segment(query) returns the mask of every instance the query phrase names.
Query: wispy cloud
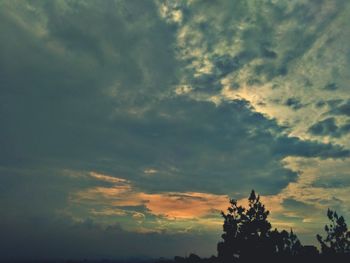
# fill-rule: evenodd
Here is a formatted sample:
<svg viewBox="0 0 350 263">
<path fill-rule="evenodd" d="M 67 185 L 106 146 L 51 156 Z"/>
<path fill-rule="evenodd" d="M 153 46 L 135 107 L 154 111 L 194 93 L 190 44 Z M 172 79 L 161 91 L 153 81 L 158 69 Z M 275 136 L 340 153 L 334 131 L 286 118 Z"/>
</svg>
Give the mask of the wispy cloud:
<svg viewBox="0 0 350 263">
<path fill-rule="evenodd" d="M 72 194 L 70 202 L 84 204 L 98 204 L 108 208 L 98 212 L 92 209 L 92 214 L 97 215 L 126 215 L 128 209 L 121 209 L 129 206 L 131 210 L 135 207 L 144 206 L 147 213 L 171 219 L 199 219 L 214 214 L 219 215 L 220 210 L 225 210 L 229 199 L 228 195 L 218 195 L 206 193 L 194 192 L 174 192 L 152 193 L 146 193 L 139 190 L 130 183 L 125 180 L 107 175 L 102 175 L 95 172 L 90 172 L 91 175 L 98 180 L 112 182 L 113 185 L 106 187 L 91 187 Z"/>
</svg>

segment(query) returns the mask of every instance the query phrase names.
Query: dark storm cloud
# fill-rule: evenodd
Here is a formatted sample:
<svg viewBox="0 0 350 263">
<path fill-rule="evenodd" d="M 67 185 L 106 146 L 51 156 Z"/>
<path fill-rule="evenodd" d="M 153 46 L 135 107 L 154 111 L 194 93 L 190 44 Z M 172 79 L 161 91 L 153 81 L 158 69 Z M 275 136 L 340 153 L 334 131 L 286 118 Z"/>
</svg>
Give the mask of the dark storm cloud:
<svg viewBox="0 0 350 263">
<path fill-rule="evenodd" d="M 314 105 L 319 108 L 322 107 L 327 106 L 332 109 L 341 104 L 344 101 L 341 99 L 334 99 L 330 100 L 323 100 L 319 101 Z"/>
<path fill-rule="evenodd" d="M 2 4 L 13 12 L 6 12 L 6 8 L 2 8 L 1 21 L 2 32 L 7 41 L 1 41 L 1 117 L 2 126 L 7 128 L 1 130 L 1 163 L 19 164 L 30 156 L 43 155 L 64 155 L 66 145 L 69 149 L 72 157 L 78 144 L 83 147 L 92 144 L 98 144 L 103 138 L 92 138 L 91 132 L 103 129 L 100 125 L 105 124 L 115 108 L 142 107 L 152 101 L 160 92 L 155 94 L 152 90 L 166 91 L 174 78 L 174 60 L 171 54 L 172 36 L 164 24 L 158 20 L 155 6 L 150 2 L 145 3 L 105 1 L 97 5 L 92 3 L 56 1 L 45 2 L 34 1 L 31 6 L 16 4 L 17 2 L 7 1 Z M 33 29 L 37 23 L 48 31 L 42 38 L 24 26 L 24 22 L 32 22 Z M 47 24 L 41 21 L 40 16 L 47 18 Z M 20 19 L 10 15 L 17 12 Z M 86 148 L 85 155 L 90 155 Z M 37 14 L 36 19 L 30 19 Z"/>
<path fill-rule="evenodd" d="M 326 156 L 341 155 L 342 151 L 331 152 L 333 147 L 317 145 L 306 146 L 296 140 L 281 139 L 273 146 L 273 136 L 266 131 L 271 128 L 280 131 L 276 124 L 253 112 L 240 102 L 216 107 L 212 103 L 196 102 L 180 98 L 156 101 L 171 82 L 173 60 L 165 51 L 169 49 L 171 37 L 154 15 L 146 25 L 141 22 L 152 15 L 153 9 L 144 3 L 147 12 L 141 17 L 137 15 L 141 7 L 105 1 L 102 5 L 68 5 L 68 11 L 63 12 L 57 2 L 39 2 L 35 7 L 46 15 L 48 35 L 43 39 L 30 35 L 6 13 L 2 15 L 4 29 L 13 28 L 18 32 L 2 42 L 3 60 L 2 119 L 4 126 L 1 137 L 4 148 L 2 161 L 3 165 L 27 163 L 55 162 L 59 166 L 75 166 L 86 169 L 98 168 L 123 174 L 136 180 L 145 168 L 152 165 L 160 170 L 159 181 L 156 175 L 152 180 L 141 179 L 142 186 L 157 190 L 199 190 L 224 192 L 230 190 L 225 181 L 210 178 L 245 178 L 247 187 L 257 178 L 263 182 L 262 190 L 277 191 L 291 180 L 289 172 L 285 171 L 274 156 L 289 154 L 277 151 L 271 153 L 271 148 L 292 151 L 296 156 L 301 146 L 301 155 L 317 156 L 316 152 Z M 63 48 L 65 56 L 55 53 L 48 44 L 53 42 Z M 168 184 L 167 173 L 175 173 L 179 176 L 170 176 L 175 183 Z M 224 68 L 233 66 L 224 62 L 228 59 L 218 59 Z M 186 182 L 196 178 L 191 188 Z M 234 185 L 243 183 L 231 179 Z M 141 73 L 144 68 L 148 69 L 149 73 Z M 281 175 L 271 181 L 277 172 Z M 245 60 L 242 54 L 237 61 Z M 111 48 L 110 53 L 105 50 L 106 46 Z M 135 16 L 128 16 L 131 9 Z M 28 17 L 31 11 L 25 10 Z M 18 59 L 11 63 L 14 56 Z M 126 7 L 128 12 L 121 12 Z M 282 147 L 285 142 L 289 147 Z M 146 27 L 147 33 L 141 31 Z"/>
<path fill-rule="evenodd" d="M 297 174 L 286 168 L 280 162 L 287 156 L 338 158 L 349 156 L 349 151 L 336 145 L 301 140 L 295 137 L 287 137 L 285 130 L 276 121 L 256 112 L 247 101 L 237 100 L 218 105 L 175 95 L 174 87 L 179 81 L 179 68 L 183 65 L 175 59 L 174 48 L 176 28 L 160 20 L 156 7 L 151 1 L 105 1 L 101 2 L 67 1 L 2 1 L 0 11 L 0 28 L 3 37 L 0 43 L 0 149 L 0 204 L 6 217 L 1 218 L 1 237 L 9 236 L 8 240 L 0 238 L 2 254 L 9 257 L 21 249 L 23 257 L 60 256 L 71 257 L 129 255 L 167 255 L 180 254 L 195 243 L 205 252 L 204 239 L 194 235 L 142 234 L 128 232 L 117 227 L 105 229 L 91 221 L 76 223 L 61 216 L 70 202 L 70 194 L 79 190 L 107 184 L 85 176 L 66 175 L 65 171 L 97 171 L 128 180 L 139 190 L 147 193 L 174 191 L 180 192 L 193 191 L 228 194 L 248 192 L 253 187 L 263 194 L 275 194 L 297 178 Z M 267 16 L 256 15 L 252 22 L 246 1 L 226 2 L 228 11 L 218 16 L 218 6 L 208 1 L 195 8 L 204 14 L 219 20 L 194 26 L 213 36 L 208 38 L 208 50 L 215 49 L 215 41 L 221 41 L 221 34 L 236 36 L 235 30 L 222 23 L 253 22 L 242 34 L 244 50 L 235 55 L 211 55 L 214 71 L 189 80 L 194 89 L 217 93 L 221 87 L 219 78 L 238 70 L 255 58 L 264 58 L 264 65 L 256 71 L 261 75 L 274 76 L 288 73 L 288 63 L 296 56 L 301 56 L 313 39 L 315 32 L 304 34 L 300 28 L 286 41 L 293 44 L 290 51 L 282 53 L 276 49 L 270 29 L 286 15 L 278 12 L 284 8 L 273 5 Z M 286 17 L 308 17 L 303 23 L 316 19 L 317 10 L 310 14 L 296 8 Z M 120 207 L 145 212 L 143 206 Z M 260 83 L 260 78 L 249 78 L 247 84 Z M 191 11 L 187 10 L 185 21 L 191 22 Z M 300 103 L 291 101 L 288 106 L 297 107 Z M 47 247 L 39 251 L 34 248 L 43 244 Z M 344 114 L 346 107 L 337 109 Z M 15 252 L 14 243 L 19 247 Z"/>
<path fill-rule="evenodd" d="M 1 120 L 6 128 L 1 131 L 2 157 L 1 161 L 4 166 L 53 166 L 58 169 L 65 168 L 88 170 L 100 170 L 109 174 L 116 174 L 136 182 L 138 187 L 150 191 L 205 191 L 217 193 L 226 193 L 239 190 L 247 191 L 254 185 L 258 185 L 261 193 L 276 193 L 296 178 L 296 174 L 282 167 L 280 160 L 289 155 L 312 157 L 344 157 L 349 153 L 338 146 L 304 141 L 279 135 L 283 130 L 273 121 L 254 111 L 246 101 L 236 101 L 216 106 L 212 103 L 195 101 L 180 97 L 166 98 L 175 70 L 171 65 L 175 62 L 166 52 L 171 44 L 172 36 L 157 19 L 154 8 L 147 3 L 142 4 L 148 12 L 138 15 L 142 7 L 130 3 L 107 1 L 100 5 L 69 5 L 65 13 L 57 2 L 38 2 L 34 7 L 47 16 L 47 34 L 43 40 L 29 33 L 8 14 L 2 15 L 4 29 L 13 28 L 17 31 L 1 44 L 4 51 L 3 68 L 2 111 Z M 225 72 L 246 61 L 250 55 L 242 53 L 233 65 L 226 57 L 217 58 L 217 67 L 219 71 Z M 50 49 L 50 42 L 63 49 L 65 56 L 58 55 L 56 49 Z M 144 170 L 151 167 L 158 171 L 152 176 L 144 176 Z M 34 15 L 25 9 L 23 16 Z M 202 82 L 210 84 L 211 80 L 206 79 Z M 16 54 L 17 60 L 11 63 Z"/>
<path fill-rule="evenodd" d="M 126 129 L 125 133 L 130 135 L 135 141 L 122 153 L 131 156 L 137 154 L 138 158 L 126 159 L 122 162 L 133 162 L 128 167 L 157 167 L 160 171 L 151 178 L 142 178 L 136 179 L 139 175 L 135 172 L 129 176 L 135 176 L 135 180 L 144 187 L 154 190 L 166 189 L 170 191 L 191 190 L 225 193 L 232 191 L 236 185 L 248 191 L 252 184 L 256 183 L 263 192 L 274 192 L 283 187 L 297 175 L 283 169 L 279 162 L 282 158 L 290 155 L 312 157 L 345 157 L 350 153 L 338 146 L 307 141 L 302 141 L 296 138 L 279 135 L 283 130 L 273 121 L 267 119 L 262 115 L 253 111 L 246 102 L 236 101 L 218 106 L 208 102 L 196 102 L 186 99 L 177 98 L 168 100 L 163 100 L 150 111 L 145 113 L 142 119 L 129 119 L 121 125 Z M 121 124 L 121 119 L 116 122 Z"/>
<path fill-rule="evenodd" d="M 325 89 L 331 91 L 337 90 L 338 88 L 337 84 L 333 82 L 332 83 L 328 83 L 324 88 Z"/>
<path fill-rule="evenodd" d="M 344 102 L 339 105 L 336 105 L 329 113 L 336 115 L 342 115 L 349 116 L 350 118 L 350 100 L 346 100 L 348 101 L 342 101 Z"/>
<path fill-rule="evenodd" d="M 314 141 L 303 141 L 296 137 L 281 137 L 277 139 L 278 143 L 276 146 L 276 152 L 283 155 L 290 156 L 318 157 L 325 158 L 340 158 L 349 157 L 350 151 L 338 145 L 326 144 L 321 143 Z"/>
<path fill-rule="evenodd" d="M 334 118 L 328 118 L 326 119 L 321 121 L 313 125 L 309 128 L 309 132 L 310 132 L 315 135 L 331 135 L 337 134 L 338 126 L 337 126 Z"/>
<path fill-rule="evenodd" d="M 285 105 L 292 108 L 292 109 L 297 110 L 303 107 L 303 106 L 300 101 L 301 100 L 299 100 L 295 98 L 289 98 L 285 101 Z"/>
<path fill-rule="evenodd" d="M 312 125 L 309 129 L 309 132 L 314 135 L 319 136 L 325 136 L 340 137 L 350 132 L 350 123 L 338 126 L 334 117 L 330 117 Z"/>
</svg>

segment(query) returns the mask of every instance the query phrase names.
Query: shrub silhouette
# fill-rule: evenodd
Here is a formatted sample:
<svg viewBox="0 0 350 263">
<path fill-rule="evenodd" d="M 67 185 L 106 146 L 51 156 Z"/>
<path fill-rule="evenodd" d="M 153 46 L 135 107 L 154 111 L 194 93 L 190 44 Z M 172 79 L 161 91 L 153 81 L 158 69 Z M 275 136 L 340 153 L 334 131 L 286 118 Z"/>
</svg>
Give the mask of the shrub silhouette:
<svg viewBox="0 0 350 263">
<path fill-rule="evenodd" d="M 343 216 L 339 216 L 335 211 L 328 209 L 327 214 L 328 219 L 332 222 L 328 225 L 325 225 L 325 230 L 327 234 L 326 238 L 324 239 L 319 235 L 317 235 L 317 239 L 321 245 L 322 253 L 327 255 L 332 254 L 350 254 L 350 232 L 349 232 Z"/>
<path fill-rule="evenodd" d="M 282 256 L 291 256 L 298 255 L 301 250 L 301 244 L 297 237 L 292 231 L 289 233 L 285 230 L 279 233 L 277 229 L 271 231 L 271 224 L 267 219 L 269 212 L 260 201 L 260 195 L 256 196 L 255 192 L 253 189 L 248 199 L 248 209 L 238 205 L 236 200 L 230 199 L 230 206 L 227 213 L 221 212 L 224 219 L 222 239 L 224 240 L 218 243 L 217 249 L 218 251 L 218 259 L 222 262 L 226 263 L 234 261 L 249 261 L 255 258 L 265 258 L 272 257 L 277 255 Z"/>
</svg>

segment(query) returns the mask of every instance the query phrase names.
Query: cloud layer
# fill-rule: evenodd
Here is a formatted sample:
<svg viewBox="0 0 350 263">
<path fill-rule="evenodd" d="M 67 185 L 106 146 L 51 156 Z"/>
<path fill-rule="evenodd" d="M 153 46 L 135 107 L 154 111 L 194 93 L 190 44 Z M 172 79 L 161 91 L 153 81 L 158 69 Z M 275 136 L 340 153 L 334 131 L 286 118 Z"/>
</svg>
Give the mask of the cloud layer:
<svg viewBox="0 0 350 263">
<path fill-rule="evenodd" d="M 15 258 L 14 243 L 25 257 L 38 258 L 41 252 L 33 248 L 46 242 L 46 257 L 61 255 L 56 246 L 64 240 L 73 240 L 74 246 L 62 257 L 170 256 L 189 252 L 188 247 L 201 254 L 215 253 L 215 243 L 219 238 L 221 219 L 218 210 L 225 209 L 228 197 L 243 198 L 254 188 L 263 195 L 272 212 L 272 222 L 279 227 L 294 227 L 308 240 L 322 224 L 322 211 L 329 205 L 350 216 L 346 207 L 349 163 L 349 116 L 348 69 L 350 64 L 348 44 L 350 33 L 347 23 L 350 5 L 342 1 L 243 1 L 154 1 L 112 1 L 94 2 L 57 0 L 53 1 L 1 1 L 0 6 L 0 28 L 4 39 L 0 43 L 0 87 L 0 204 L 5 216 L 0 221 L 0 236 L 11 236 L 9 240 L 0 240 L 6 258 Z M 44 226 L 37 232 L 33 232 L 39 225 Z M 314 216 L 306 216 L 312 209 Z M 84 250 L 92 253 L 84 256 Z"/>
</svg>

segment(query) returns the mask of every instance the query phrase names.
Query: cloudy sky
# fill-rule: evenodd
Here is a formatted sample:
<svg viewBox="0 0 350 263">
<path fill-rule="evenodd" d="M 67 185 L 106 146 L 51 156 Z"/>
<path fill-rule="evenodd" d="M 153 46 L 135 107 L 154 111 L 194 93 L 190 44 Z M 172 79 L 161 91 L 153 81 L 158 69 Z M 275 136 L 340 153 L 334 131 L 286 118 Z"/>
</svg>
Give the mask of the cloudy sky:
<svg viewBox="0 0 350 263">
<path fill-rule="evenodd" d="M 350 220 L 350 47 L 350 2 L 345 0 L 201 0 L 173 1 L 129 0 L 81 1 L 73 0 L 37 1 L 0 0 L 0 209 L 0 258 L 73 258 L 186 256 L 192 251 L 205 257 L 216 253 L 216 244 L 220 239 L 222 221 L 219 212 L 228 206 L 228 198 L 243 199 L 254 188 L 271 211 L 270 219 L 274 227 L 294 230 L 305 244 L 315 244 L 315 233 L 322 233 L 328 207 L 336 210 Z"/>
</svg>

